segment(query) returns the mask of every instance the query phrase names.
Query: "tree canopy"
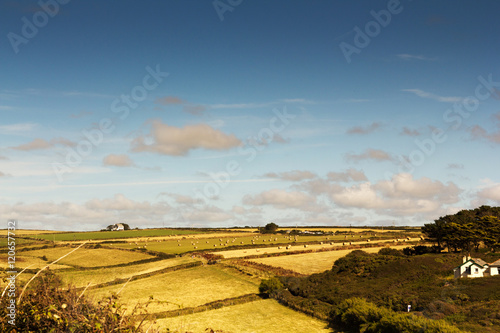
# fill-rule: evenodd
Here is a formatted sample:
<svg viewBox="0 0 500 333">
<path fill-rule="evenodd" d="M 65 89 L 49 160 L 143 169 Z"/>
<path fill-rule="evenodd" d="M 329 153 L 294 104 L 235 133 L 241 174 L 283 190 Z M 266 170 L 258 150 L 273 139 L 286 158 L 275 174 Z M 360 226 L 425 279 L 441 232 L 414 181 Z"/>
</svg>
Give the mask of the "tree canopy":
<svg viewBox="0 0 500 333">
<path fill-rule="evenodd" d="M 275 233 L 278 229 L 278 225 L 272 222 L 270 223 L 269 223 L 263 228 L 261 228 L 261 232 L 264 233 Z"/>
<path fill-rule="evenodd" d="M 438 247 L 446 247 L 450 250 L 457 251 L 470 251 L 474 248 L 477 250 L 482 244 L 490 249 L 495 250 L 500 249 L 500 207 L 483 206 L 470 210 L 463 210 L 453 215 L 447 215 L 436 220 L 432 223 L 423 225 L 422 232 L 431 240 L 437 243 Z"/>
</svg>

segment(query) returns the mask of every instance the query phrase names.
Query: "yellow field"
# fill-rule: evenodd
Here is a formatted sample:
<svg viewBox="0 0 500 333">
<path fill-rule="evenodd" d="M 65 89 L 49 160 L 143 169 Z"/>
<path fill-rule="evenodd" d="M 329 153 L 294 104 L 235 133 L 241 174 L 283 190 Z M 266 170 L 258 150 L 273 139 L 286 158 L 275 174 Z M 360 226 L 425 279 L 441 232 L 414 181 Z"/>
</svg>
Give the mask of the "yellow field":
<svg viewBox="0 0 500 333">
<path fill-rule="evenodd" d="M 115 267 L 103 268 L 92 270 L 84 270 L 61 272 L 61 276 L 64 283 L 68 285 L 70 284 L 76 287 L 83 287 L 90 283 L 94 285 L 112 281 L 116 279 L 126 279 L 132 276 L 149 273 L 166 268 L 198 261 L 188 256 L 162 260 L 153 262 L 122 267 Z"/>
<path fill-rule="evenodd" d="M 339 250 L 313 253 L 309 253 L 266 258 L 250 259 L 250 261 L 283 268 L 307 275 L 322 272 L 331 269 L 335 261 L 353 251 L 352 248 L 348 250 Z M 376 247 L 361 249 L 364 251 L 370 253 L 377 253 L 380 249 L 385 248 L 382 246 L 380 247 Z M 409 245 L 401 245 L 399 246 L 391 246 L 391 248 L 402 249 Z"/>
<path fill-rule="evenodd" d="M 17 229 L 14 231 L 10 231 L 13 232 L 16 236 L 29 235 L 43 234 L 50 233 L 59 233 L 59 231 L 40 230 L 22 229 Z M 8 232 L 8 230 L 6 229 L 0 229 L 0 236 L 6 236 Z"/>
<path fill-rule="evenodd" d="M 137 252 L 109 249 L 92 249 L 80 248 L 57 263 L 71 266 L 90 267 L 107 266 L 120 264 L 152 258 L 154 258 L 147 254 Z M 73 250 L 71 247 L 57 247 L 51 248 L 22 252 L 23 256 L 37 257 L 39 258 L 45 255 L 49 263 L 59 258 Z"/>
<path fill-rule="evenodd" d="M 155 301 L 147 307 L 149 313 L 179 309 L 180 308 L 200 306 L 209 302 L 230 298 L 252 293 L 258 293 L 258 285 L 251 282 L 243 277 L 223 268 L 208 265 L 199 267 L 187 269 L 156 275 L 148 278 L 132 281 L 125 285 L 121 284 L 87 291 L 88 293 L 99 299 L 108 295 L 112 292 L 120 292 L 120 302 L 126 304 L 130 309 L 138 303 L 146 303 L 151 295 Z"/>
<path fill-rule="evenodd" d="M 182 332 L 205 333 L 205 329 L 209 327 L 215 330 L 223 330 L 224 332 L 241 333 L 323 333 L 334 332 L 326 327 L 326 323 L 290 309 L 281 305 L 275 300 L 269 299 L 257 301 L 194 314 L 170 318 L 161 319 L 157 321 L 156 326 L 165 331 L 168 327 L 172 331 L 178 330 Z"/>
<path fill-rule="evenodd" d="M 49 261 L 45 261 L 40 258 L 16 254 L 16 258 L 15 267 L 20 269 L 16 269 L 18 271 L 29 266 L 30 269 L 38 269 L 43 267 L 50 263 Z M 7 256 L 3 254 L 0 258 L 0 268 L 8 268 Z M 57 263 L 49 267 L 52 269 L 69 268 L 72 267 Z M 25 252 L 21 252 L 22 254 L 27 253 Z"/>
<path fill-rule="evenodd" d="M 333 249 L 338 248 L 343 246 L 342 243 L 337 241 L 331 245 L 327 242 L 324 242 L 324 244 L 311 244 L 306 247 L 303 245 L 292 245 L 290 249 L 287 250 L 285 246 L 281 246 L 280 250 L 278 245 L 273 247 L 259 248 L 248 249 L 234 250 L 223 251 L 217 252 L 213 252 L 213 254 L 221 255 L 225 258 L 239 258 L 252 255 L 256 255 L 276 253 L 280 253 L 296 251 L 314 250 L 329 249 Z M 351 244 L 354 245 L 379 244 L 380 243 L 391 243 L 395 240 L 391 239 L 385 240 L 379 240 L 375 242 L 368 243 L 367 241 L 352 241 Z M 410 241 L 419 241 L 419 238 L 411 238 Z M 410 246 L 407 245 L 403 247 Z"/>
</svg>

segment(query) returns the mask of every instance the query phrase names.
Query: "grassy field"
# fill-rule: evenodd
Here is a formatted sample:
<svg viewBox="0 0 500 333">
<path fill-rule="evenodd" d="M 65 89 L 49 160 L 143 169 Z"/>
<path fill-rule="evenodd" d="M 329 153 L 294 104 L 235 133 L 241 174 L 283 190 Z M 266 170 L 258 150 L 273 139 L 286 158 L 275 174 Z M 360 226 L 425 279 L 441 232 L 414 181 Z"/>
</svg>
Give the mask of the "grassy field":
<svg viewBox="0 0 500 333">
<path fill-rule="evenodd" d="M 14 239 L 16 247 L 17 248 L 21 246 L 30 245 L 43 244 L 43 242 L 33 239 L 18 238 L 16 234 L 16 238 L 15 236 Z M 0 247 L 7 247 L 9 241 L 7 237 L 0 237 Z M 12 238 L 11 241 L 12 243 Z"/>
<path fill-rule="evenodd" d="M 16 254 L 15 259 L 16 259 L 15 266 L 17 268 L 23 269 L 29 266 L 30 269 L 39 269 L 45 267 L 49 262 L 37 257 L 27 256 L 20 254 Z M 0 257 L 0 268 L 8 268 L 8 261 L 7 263 L 8 258 L 6 254 L 2 254 Z M 51 269 L 70 268 L 71 266 L 66 265 L 57 263 L 53 265 L 52 264 Z"/>
<path fill-rule="evenodd" d="M 80 248 L 57 263 L 61 264 L 79 267 L 94 267 L 115 265 L 153 258 L 153 256 L 138 252 L 126 251 L 115 249 L 103 249 L 105 248 L 94 249 Z M 59 258 L 73 250 L 71 247 L 54 247 L 56 248 L 51 248 L 28 251 L 21 252 L 24 257 L 31 257 L 40 258 L 44 255 L 47 259 L 47 264 Z"/>
<path fill-rule="evenodd" d="M 16 230 L 12 232 L 17 236 L 26 236 L 42 234 L 46 234 L 51 233 L 49 234 L 57 233 L 61 233 L 57 231 L 44 230 L 40 230 L 22 229 L 16 229 Z M 9 230 L 5 229 L 0 229 L 0 236 L 7 236 Z"/>
<path fill-rule="evenodd" d="M 322 252 L 301 254 L 273 257 L 253 259 L 250 259 L 250 261 L 283 268 L 307 275 L 322 272 L 331 269 L 335 261 L 353 251 L 352 248 L 348 250 L 339 250 Z M 362 250 L 369 253 L 376 253 L 384 247 L 363 248 Z M 407 247 L 409 245 L 402 245 L 398 246 L 391 246 L 391 248 L 400 249 Z"/>
<path fill-rule="evenodd" d="M 83 287 L 90 283 L 93 285 L 108 282 L 117 279 L 126 279 L 132 276 L 153 272 L 166 268 L 198 261 L 188 256 L 183 257 L 175 258 L 128 266 L 122 267 L 115 267 L 103 268 L 92 270 L 74 270 L 61 272 L 61 277 L 66 285 L 72 284 L 76 287 Z"/>
<path fill-rule="evenodd" d="M 326 327 L 326 323 L 289 309 L 281 305 L 274 300 L 269 299 L 244 304 L 226 307 L 220 309 L 188 315 L 170 318 L 161 319 L 157 321 L 156 326 L 165 330 L 168 328 L 172 331 L 178 330 L 183 332 L 187 331 L 195 333 L 205 333 L 205 329 L 209 327 L 215 330 L 223 330 L 224 332 L 241 333 L 281 333 L 285 332 L 290 333 L 323 333 L 334 332 Z"/>
<path fill-rule="evenodd" d="M 114 239 L 120 239 L 134 237 L 153 237 L 175 235 L 187 235 L 196 233 L 200 233 L 202 231 L 178 229 L 143 229 L 139 230 L 112 231 L 80 232 L 70 232 L 31 234 L 31 236 L 41 239 L 52 241 L 72 241 L 91 240 Z"/>
<path fill-rule="evenodd" d="M 121 284 L 87 291 L 98 299 L 120 291 L 120 301 L 125 304 L 131 309 L 138 303 L 146 303 L 152 296 L 154 301 L 148 306 L 148 312 L 152 313 L 202 305 L 214 301 L 258 292 L 258 285 L 231 270 L 211 265 L 181 270 L 153 276 L 148 278 L 132 281 L 125 285 Z"/>
<path fill-rule="evenodd" d="M 143 238 L 132 241 L 128 239 L 126 243 L 116 243 L 111 246 L 115 247 L 129 249 L 147 246 L 145 247 L 150 250 L 172 254 L 178 254 L 195 251 L 218 250 L 233 246 L 247 246 L 260 245 L 264 246 L 272 244 L 279 246 L 293 245 L 294 243 L 313 242 L 317 242 L 318 246 L 326 246 L 331 242 L 340 243 L 346 239 L 345 235 L 323 236 L 297 236 L 297 237 L 285 235 L 248 235 L 239 233 L 235 235 L 229 235 L 214 237 L 188 236 L 183 239 L 179 238 L 171 239 L 152 239 L 148 240 Z M 373 234 L 369 234 L 346 238 L 347 241 L 358 242 L 373 238 Z M 273 247 L 268 247 L 269 251 L 273 251 Z M 249 252 L 256 251 L 248 249 Z M 323 245 L 319 244 L 323 241 Z"/>
<path fill-rule="evenodd" d="M 231 250 L 216 252 L 212 252 L 215 254 L 222 255 L 225 259 L 234 258 L 239 258 L 252 255 L 272 254 L 277 253 L 282 253 L 294 251 L 316 250 L 329 249 L 335 249 L 344 246 L 341 242 L 333 243 L 333 245 L 324 242 L 323 244 L 311 244 L 306 247 L 303 245 L 292 245 L 289 250 L 282 246 L 281 249 L 277 246 L 264 248 L 244 249 L 235 250 Z M 352 245 L 362 245 L 382 243 L 392 243 L 394 239 L 389 239 L 385 240 L 380 240 L 368 243 L 367 241 L 351 241 Z M 420 238 L 413 238 L 409 241 L 418 241 Z M 409 246 L 408 244 L 403 247 Z"/>
</svg>

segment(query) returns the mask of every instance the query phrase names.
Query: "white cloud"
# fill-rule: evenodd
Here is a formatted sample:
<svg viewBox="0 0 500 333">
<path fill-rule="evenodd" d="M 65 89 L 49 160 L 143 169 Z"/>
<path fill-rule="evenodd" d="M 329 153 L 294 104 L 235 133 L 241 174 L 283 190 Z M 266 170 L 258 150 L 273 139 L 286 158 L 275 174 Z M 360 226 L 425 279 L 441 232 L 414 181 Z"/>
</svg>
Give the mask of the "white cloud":
<svg viewBox="0 0 500 333">
<path fill-rule="evenodd" d="M 108 154 L 103 160 L 103 165 L 108 166 L 126 167 L 133 166 L 134 162 L 129 158 L 129 156 L 122 154 L 118 155 L 114 154 Z"/>
<path fill-rule="evenodd" d="M 500 184 L 495 184 L 497 185 L 490 186 L 483 189 L 478 192 L 477 195 L 480 199 L 487 200 L 495 201 L 498 204 L 500 204 Z"/>
<path fill-rule="evenodd" d="M 279 189 L 272 189 L 253 196 L 251 195 L 246 195 L 243 199 L 243 203 L 247 205 L 263 206 L 266 205 L 272 206 L 279 209 L 295 208 L 300 209 L 307 209 L 307 207 L 315 203 L 315 198 L 305 193 L 296 191 L 291 191 L 291 192 Z"/>
<path fill-rule="evenodd" d="M 362 170 L 358 170 L 353 168 L 350 168 L 344 172 L 329 172 L 327 175 L 328 179 L 335 182 L 342 182 L 357 181 L 355 182 L 362 181 L 366 181 L 368 180 L 366 176 Z"/>
<path fill-rule="evenodd" d="M 458 202 L 462 190 L 451 182 L 446 185 L 439 181 L 433 181 L 425 177 L 415 180 L 411 174 L 397 174 L 390 180 L 381 181 L 375 184 L 368 182 L 348 187 L 330 194 L 330 197 L 334 203 L 342 207 L 369 209 L 376 211 L 376 212 L 393 216 L 400 216 L 406 214 L 431 213 L 435 213 L 441 210 L 446 205 Z"/>
<path fill-rule="evenodd" d="M 50 201 L 34 203 L 17 203 L 12 205 L 0 204 L 0 215 L 8 219 L 17 219 L 23 227 L 32 228 L 43 226 L 44 229 L 70 230 L 99 230 L 110 224 L 118 222 L 125 222 L 132 226 L 153 225 L 158 221 L 162 221 L 164 215 L 171 211 L 171 207 L 164 203 L 151 203 L 146 201 L 140 202 L 129 199 L 121 194 L 116 194 L 113 198 L 107 199 L 92 199 L 83 204 L 64 202 L 55 203 Z"/>
<path fill-rule="evenodd" d="M 43 139 L 37 138 L 32 141 L 26 144 L 24 144 L 12 147 L 11 148 L 16 150 L 27 151 L 38 150 L 47 149 L 53 146 L 52 144 L 45 140 Z"/>
<path fill-rule="evenodd" d="M 146 144 L 144 135 L 136 138 L 132 144 L 132 151 L 137 152 L 153 152 L 166 155 L 180 156 L 187 155 L 192 149 L 227 150 L 236 147 L 243 143 L 233 134 L 226 134 L 205 124 L 192 125 L 188 125 L 182 128 L 167 125 L 158 120 L 152 122 L 151 136 L 154 142 L 151 144 Z"/>
</svg>

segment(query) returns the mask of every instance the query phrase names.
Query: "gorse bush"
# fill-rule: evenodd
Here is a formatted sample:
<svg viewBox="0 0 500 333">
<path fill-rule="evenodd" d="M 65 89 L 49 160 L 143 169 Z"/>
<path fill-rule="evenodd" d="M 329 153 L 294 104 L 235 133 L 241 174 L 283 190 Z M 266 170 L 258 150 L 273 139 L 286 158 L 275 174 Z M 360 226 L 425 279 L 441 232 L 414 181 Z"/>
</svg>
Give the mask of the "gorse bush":
<svg viewBox="0 0 500 333">
<path fill-rule="evenodd" d="M 375 304 L 368 302 L 360 298 L 352 298 L 346 300 L 337 306 L 332 312 L 330 316 L 330 324 L 335 327 L 351 332 L 378 333 L 420 332 L 437 333 L 450 333 L 461 332 L 460 330 L 444 321 L 438 320 L 433 320 L 411 314 L 395 312 L 386 308 L 377 307 Z"/>
<path fill-rule="evenodd" d="M 284 288 L 283 284 L 281 282 L 278 278 L 274 277 L 271 278 L 262 280 L 262 281 L 259 287 L 259 291 L 260 293 L 268 296 L 271 295 Z"/>
</svg>

